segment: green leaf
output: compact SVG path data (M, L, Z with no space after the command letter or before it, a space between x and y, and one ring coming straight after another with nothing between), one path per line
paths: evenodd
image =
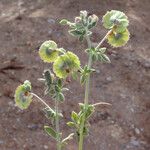
M79 41L82 42L84 38L84 36L82 34L79 38Z
M111 62L108 56L104 54L102 56L104 62L106 62L110 63Z
M69 21L65 19L62 19L59 23L62 25L67 25Z
M98 57L99 61L109 63L111 62L108 56L104 54L100 54Z
M61 89L62 85L62 80L60 79L58 79L57 83L58 87L60 87Z
M98 60L98 56L95 52L93 55L92 53L92 60L93 62Z
M80 84L83 85L85 83L86 79L86 75L81 75L80 80Z
M59 94L58 92L58 100L61 102L63 102L65 99L64 95L62 95L64 94L60 92Z
M57 139L57 134L55 130L48 126L44 126L44 128L47 134L51 136L52 138Z
M84 35L83 32L84 31L76 30L70 30L69 33L74 36L79 36Z
M75 127L77 125L75 123L70 121L71 122L67 122L67 125L70 127Z
M56 112L51 108L49 107L47 107L42 110L45 112L45 116L49 119L55 119L56 117ZM58 113L59 117L63 117L64 116L60 113Z
M76 122L78 121L78 114L76 112L72 111L71 115L71 119Z
M100 51L103 55L106 51L106 48L104 47L102 48L101 48L97 51Z
M90 105L86 106L89 108L86 110L86 115L85 116L87 120L90 116L91 116L94 111L94 106Z

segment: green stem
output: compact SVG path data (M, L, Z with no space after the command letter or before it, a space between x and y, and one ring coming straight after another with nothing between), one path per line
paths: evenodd
M85 123L85 117L86 109L85 107L85 112L84 112L82 121L80 129L79 144L79 150L83 150L83 146L84 138L83 132ZM90 77L90 73L87 77L85 85L85 96L84 103L86 107L88 105L89 93L89 89ZM88 46L88 48L91 48L91 41L89 36L87 34L86 38ZM89 56L88 65L88 69L90 69L92 65L92 58L90 54Z
M84 138L83 132L85 123L85 119L86 109L89 102L89 92L90 86L89 88L90 84L90 73L87 77L85 85L85 97L84 102L85 106L85 110L82 121L80 129L79 145L78 149L81 150L83 150L83 146ZM96 49L100 48L100 47L107 38L110 33L111 35L112 30L110 30L100 42L96 47ZM91 48L92 46L92 45L89 35L86 35L87 45L88 43L88 48ZM88 65L88 69L91 69L92 63L92 58L90 54L89 56ZM86 32L87 34L87 30L86 28Z
M59 120L59 101L57 100L55 100L55 104L56 118L55 123L57 135L57 150L61 150L61 140L60 133Z
M55 104L56 118L55 123L57 135L57 150L61 150L61 139L60 135L59 120L59 104L58 100L55 100ZM53 111L51 108L44 100L34 93L31 93L31 95L35 96L40 102L52 111Z
M32 93L30 94L37 98L40 102L48 108L53 111L51 108L44 100L34 93Z
M96 49L100 48L100 47L106 39L107 39L108 35L112 33L112 30L109 30L105 36L96 47Z

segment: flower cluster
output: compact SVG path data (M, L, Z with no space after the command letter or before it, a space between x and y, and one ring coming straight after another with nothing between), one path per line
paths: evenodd
M73 53L68 51L67 53L64 49L60 48L58 48L56 43L53 41L45 41L41 46L39 52L39 54L41 58L44 62L49 62L47 63L53 62L53 70L57 77L61 78L65 78L69 75L77 71L80 67L80 61L78 57Z
M89 14L87 11L83 10L85 11L80 11L80 16L76 17L74 21L75 22L71 22L65 19L61 20L60 23L60 24L65 25L69 25L70 28L69 33L74 36L77 36L81 42L87 34L90 35L93 33L90 31L89 30L96 26L96 25L98 21L98 17L94 14ZM86 33L87 32L89 33Z

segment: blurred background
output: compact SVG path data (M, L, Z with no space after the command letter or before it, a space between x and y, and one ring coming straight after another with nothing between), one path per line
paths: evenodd
M102 25L102 16L109 10L113 9L123 11L129 18L130 23L129 28L131 35L130 40L126 46L117 49L110 47L106 42L102 45L108 47L108 54L111 60L111 64L106 64L94 63L94 67L100 71L92 75L91 84L90 99L91 103L102 101L111 103L113 107L99 107L90 122L91 124L89 136L85 142L85 150L150 150L150 59L150 0L0 0L0 150L55 150L55 143L43 130L43 126L51 123L45 117L42 110L43 107L35 100L31 105L29 109L22 111L14 105L14 94L15 88L25 80L28 79L32 82L33 88L33 92L44 98L49 105L53 107L53 101L48 97L44 97L44 85L36 79L42 77L43 70L47 68L51 68L51 65L42 63L38 55L38 50L40 45L46 40L53 40L57 43L59 47L63 47L68 50L72 51L80 57L83 65L86 63L87 57L83 50L87 47L85 41L81 43L75 38L69 35L67 31L67 27L60 26L58 22L64 18L73 21L75 16L78 16L80 10L86 10L91 13L98 15L100 19L98 25L93 31L92 41L96 43L100 41L107 32ZM84 93L84 89L79 85L77 81L73 81L67 86L71 89L66 95L66 102L60 106L65 119L61 121L61 126L64 136L73 130L67 127L65 122L70 120L70 114L72 110L79 111L78 103L83 101ZM68 150L77 150L76 142L72 141L66 148Z

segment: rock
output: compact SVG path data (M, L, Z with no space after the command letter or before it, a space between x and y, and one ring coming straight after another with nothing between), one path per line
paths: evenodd
M125 99L126 98L126 94L122 93L120 93L121 98Z
M31 130L35 130L39 128L37 124L29 124L27 127Z
M147 61L143 63L143 67L146 68L150 68L150 61Z
M44 145L44 149L48 150L46 149L48 149L48 146L46 145Z
M51 24L55 24L55 20L51 18L50 18L46 21Z
M10 101L9 103L8 101L8 105L12 107L14 107L14 102Z
M132 108L129 109L133 112L134 112L134 109Z
M140 134L140 130L137 128L135 128L135 130L136 134Z
M106 77L106 80L110 82L112 81L112 77L111 76L107 76L109 77Z
M4 141L2 140L0 140L0 145L4 144Z
M131 139L130 143L135 146L140 146L140 145L139 141L134 138L131 138Z

